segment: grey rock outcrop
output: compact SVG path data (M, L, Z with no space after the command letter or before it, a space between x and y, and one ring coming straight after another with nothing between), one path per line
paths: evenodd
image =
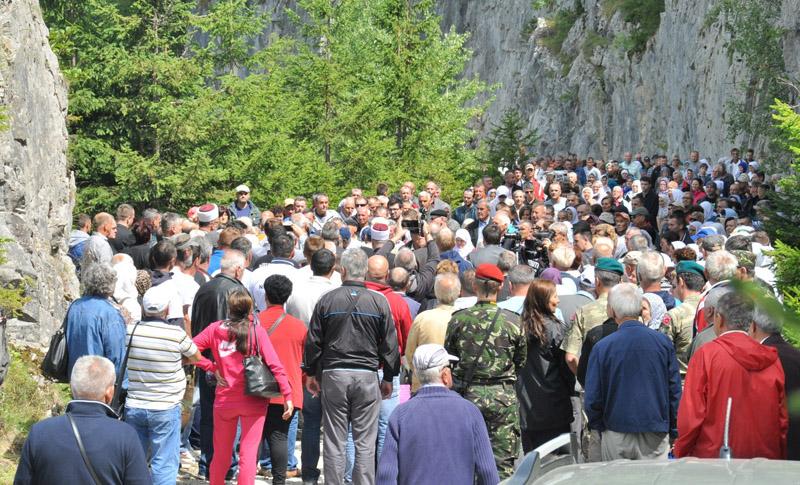
M0 268L0 283L27 284L30 300L17 318L9 319L8 330L12 339L29 344L44 344L63 319L68 300L77 296L78 285L73 266L66 253L66 245L74 203L74 181L68 173L66 154L67 142L66 118L67 108L67 88L59 70L57 59L48 45L48 34L37 0L0 0L0 103L8 118L7 127L0 132L0 158L2 169L0 184L0 237L14 240L4 246L9 263Z

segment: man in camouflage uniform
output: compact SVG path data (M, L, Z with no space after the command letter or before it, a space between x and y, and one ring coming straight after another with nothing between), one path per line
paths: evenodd
M507 310L499 309L496 304L497 293L503 281L503 274L497 266L492 264L482 264L477 267L474 289L479 301L475 306L454 313L449 323L445 339L445 347L450 354L457 356L460 360L453 366L454 388L478 407L486 423L500 477L510 476L520 448L518 402L515 391L516 375L524 365L527 348L527 342L517 314Z
M692 342L694 317L700 301L700 295L705 284L704 267L693 261L680 261L676 267L676 281L675 296L682 302L663 316L660 328L661 332L668 336L673 343L678 361L681 377L685 378L688 361L688 352Z
M580 352L587 332L593 328L600 325L608 319L607 310L607 295L611 288L619 283L624 272L624 267L616 260L612 258L599 258L595 265L595 280L597 299L579 308L571 320L569 329L561 346L566 353L566 362L573 373L577 373Z

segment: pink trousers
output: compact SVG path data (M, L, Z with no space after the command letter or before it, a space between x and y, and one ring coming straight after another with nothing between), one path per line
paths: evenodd
M225 485L225 476L230 466L234 441L237 429L237 424L241 421L241 433L239 445L239 464L238 485L254 485L257 468L257 456L265 421L266 405L261 409L250 407L226 406L214 408L214 425L213 440L214 452L210 468L210 485Z

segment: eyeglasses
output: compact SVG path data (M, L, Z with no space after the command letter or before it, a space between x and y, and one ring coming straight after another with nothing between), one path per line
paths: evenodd
M368 205L365 203L357 203L356 206L359 207L363 207Z
M236 193L238 194L236 195L249 194L249 192L241 191Z

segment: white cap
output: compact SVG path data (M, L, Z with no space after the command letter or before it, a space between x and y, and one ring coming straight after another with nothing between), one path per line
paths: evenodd
M507 186L503 185L501 185L501 186L497 188L497 197L504 196L508 197L510 194L510 190Z
M145 315L159 315L165 311L168 307L172 296L174 296L167 291L162 291L162 287L156 286L147 290L144 295L142 305Z
M237 193L241 192L245 192L250 193L250 190L248 186L244 184L241 184L236 187L235 192Z
M413 362L414 370L418 372L447 365L451 362L460 360L458 358L448 353L442 345L438 344L424 344L417 347L413 356Z

